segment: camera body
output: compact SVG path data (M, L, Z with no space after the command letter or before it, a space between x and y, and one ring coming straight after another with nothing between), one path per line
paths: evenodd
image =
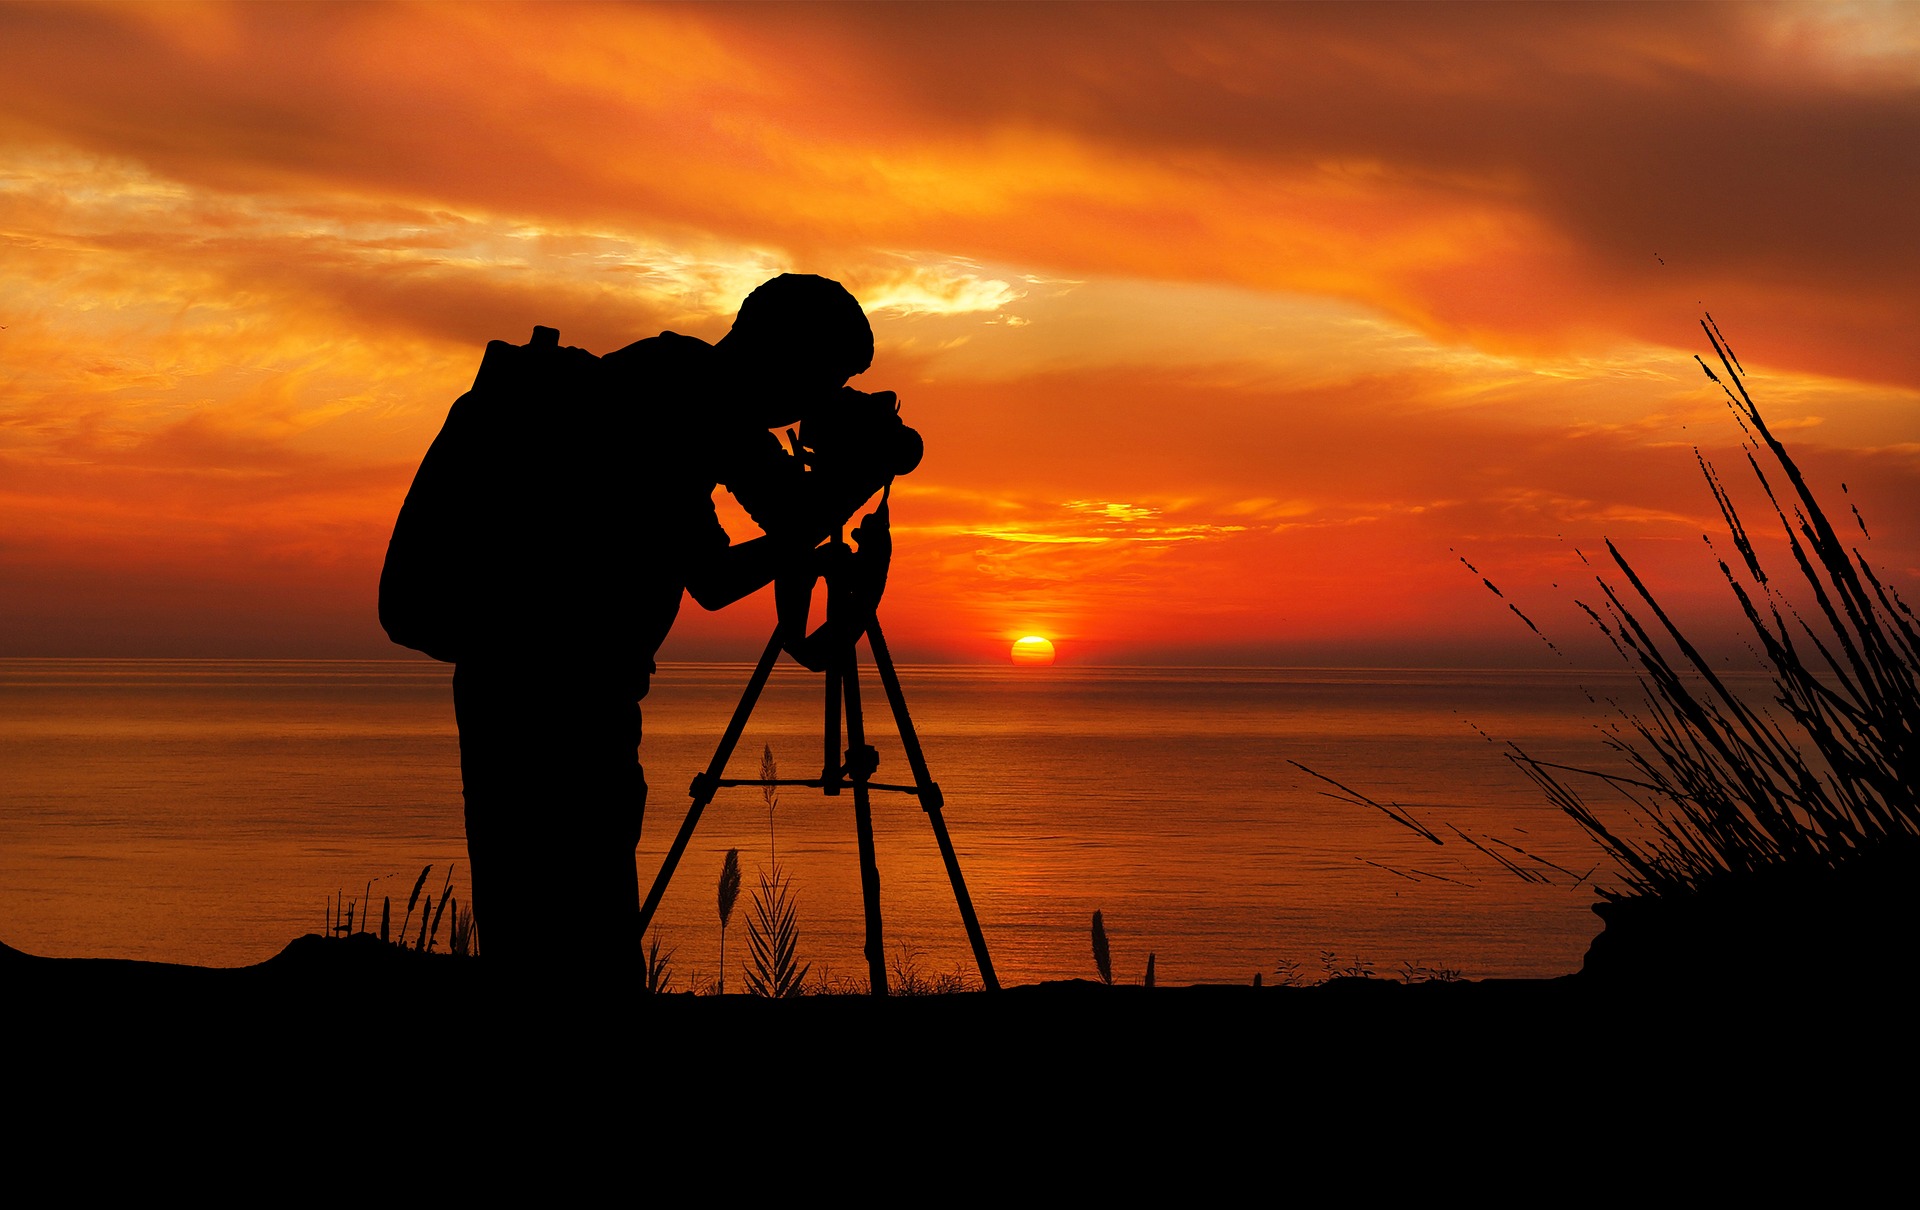
M869 393L850 387L842 387L823 405L803 416L797 430L788 430L796 457L812 471L834 477L879 483L917 468L925 449L919 433L901 421L899 400L893 391Z
M920 463L924 447L920 435L900 419L898 398L891 392L868 393L844 386L803 412L797 427L786 430L791 452L782 449L771 434L762 434L767 446L760 453L742 461L726 485L766 533L830 532L849 520L865 501Z

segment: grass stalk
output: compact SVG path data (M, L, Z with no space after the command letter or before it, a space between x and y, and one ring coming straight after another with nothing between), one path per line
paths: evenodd
M1095 910L1092 916L1091 931L1092 950L1096 969L1103 983L1112 986L1113 978L1109 945L1101 910Z
M729 849L725 856L717 890L717 905L720 924L720 973L718 977L718 994L724 994L725 952L725 936L740 888L741 880L737 849Z
M432 867L431 862L422 869L413 887L407 903L406 914L399 934L403 939L408 935L411 915L418 903L423 887Z

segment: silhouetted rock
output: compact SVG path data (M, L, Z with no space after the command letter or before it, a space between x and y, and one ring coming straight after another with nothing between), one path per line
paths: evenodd
M1753 872L1717 876L1693 894L1625 897L1594 905L1605 926L1586 953L1581 977L1605 983L1738 988L1777 984L1873 985L1891 977L1905 977L1920 946L1920 916L1912 893L1920 867L1920 850L1911 845L1885 845L1838 865L1785 863Z

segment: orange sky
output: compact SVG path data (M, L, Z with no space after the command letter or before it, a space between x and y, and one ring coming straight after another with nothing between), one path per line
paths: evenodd
M372 604L385 538L416 463L492 337L522 341L537 322L598 353L666 328L716 338L751 285L784 269L842 279L873 314L880 352L861 386L898 390L930 453L896 496L898 555L884 616L902 658L1003 659L1013 637L1051 636L1063 662L1200 661L1459 663L1544 659L1544 650L1456 560L1464 554L1569 647L1586 633L1572 602L1591 580L1575 555L1612 536L1691 617L1725 612L1702 534L1720 528L1692 457L1696 443L1738 483L1738 430L1693 363L1703 304L1736 344L1764 410L1828 496L1844 480L1874 533L1866 553L1904 585L1920 570L1920 10L1905 6L1041 6L170 6L0 6L0 655L388 655ZM764 596L713 617L690 606L663 657L750 658L771 620Z

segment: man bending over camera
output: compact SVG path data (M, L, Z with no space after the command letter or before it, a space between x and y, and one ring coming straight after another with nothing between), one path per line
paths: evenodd
M758 287L743 303L731 331L716 344L668 332L596 359L547 335L547 348L492 345L473 390L457 404L409 492L382 582L381 617L395 640L452 661L475 919L489 967L630 971L640 954L635 856L647 789L638 755L641 699L685 591L709 611L740 600L804 557L881 484L847 482L823 491L769 432L825 405L873 359L872 331L857 301L839 284L816 276L782 275ZM731 545L710 498L717 484L734 491L769 535ZM434 643L411 638L399 620L410 612L434 618ZM418 570L406 576L394 570L408 534L436 534L410 543Z

